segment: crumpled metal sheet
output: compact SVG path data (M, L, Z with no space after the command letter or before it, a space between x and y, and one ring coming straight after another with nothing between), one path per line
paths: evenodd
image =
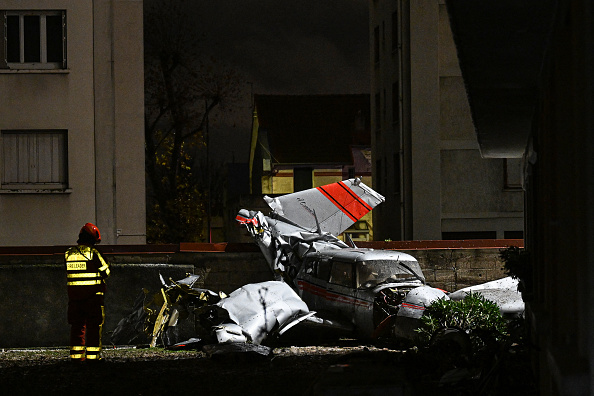
M276 280L280 280L287 274L290 267L298 267L303 256L308 252L329 249L339 249L349 247L343 241L328 233L312 233L297 225L290 224L275 218L264 216L261 212L249 211L245 209L241 209L238 214L237 219L240 223L245 224L261 250L267 262L275 274L282 274L282 276L277 276Z
M399 317L407 317L415 319L420 319L426 308L430 306L435 301L439 299L444 299L448 300L449 298L444 291L428 286L420 286L415 288L409 292L402 303L397 315Z
M275 327L280 326L302 315L309 313L308 307L287 283L276 281L269 281L260 283L248 284L236 290L215 305L224 311L232 321L242 329L244 335L254 344L260 344Z
M521 294L518 290L518 280L511 277L504 278L465 288L459 290L450 294L449 297L453 300L462 300L471 292L477 292L487 299L496 303L503 315L509 317L522 316L525 310L525 305Z
M350 247L337 237L365 214L384 201L384 197L367 186L358 179L350 179L273 198L267 196L263 197L273 211L268 217L259 212L241 209L235 219L245 225L256 241L278 280L282 279L291 283L304 255L310 252L328 249L340 249Z

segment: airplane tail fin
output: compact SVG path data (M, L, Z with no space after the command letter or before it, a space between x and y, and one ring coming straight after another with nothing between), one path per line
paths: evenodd
M337 236L344 231L376 206L386 199L356 178L338 182L273 198L266 196L264 198L273 211L312 232L327 232Z

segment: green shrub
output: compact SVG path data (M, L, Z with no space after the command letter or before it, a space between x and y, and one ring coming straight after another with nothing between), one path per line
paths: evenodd
M526 280L531 276L531 268L528 253L523 249L513 246L501 250L499 255L504 264L504 270L505 274L515 279Z
M533 295L532 268L530 256L529 252L521 248L512 246L501 250L499 255L505 266L503 267L505 274L519 280L518 290L522 293L522 297L524 301L530 301Z
M421 326L416 330L428 343L439 330L450 328L457 328L469 336L474 350L481 349L489 344L501 342L507 337L507 325L495 303L485 298L479 293L469 293L464 300L458 301L441 299L433 302L425 311L421 319Z

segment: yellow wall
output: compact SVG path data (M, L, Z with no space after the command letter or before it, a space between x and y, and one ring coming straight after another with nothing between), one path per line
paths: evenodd
M342 169L314 169L313 186L317 187L337 182L342 180Z
M262 194L286 194L294 192L293 189L293 170L280 170L273 176L268 175L262 176Z

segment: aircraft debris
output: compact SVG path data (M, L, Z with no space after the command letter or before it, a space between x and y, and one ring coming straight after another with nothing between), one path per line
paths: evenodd
M241 209L235 220L244 225L259 247L272 270L295 290L311 310L317 311L315 316L308 318L304 323L321 323L343 329L348 326L356 336L364 338L376 338L382 336L412 338L425 308L435 300L451 298L446 291L428 286L416 258L404 253L388 250L378 250L350 247L336 236L343 232L384 200L383 196L376 192L356 178L272 198L265 195L265 200L272 210L267 216L260 212ZM520 307L508 288L500 288L497 301L501 302L502 312L519 311ZM511 307L503 304L504 298L510 299ZM495 299L495 292L492 288L490 292ZM456 298L464 294L456 293Z
M507 298L513 286L506 280L499 283L489 283L451 293L427 285L417 259L405 253L391 250L379 250L351 247L337 237L385 199L358 179L348 179L340 182L272 198L264 198L273 211L267 216L258 211L241 209L235 219L246 228L260 248L276 279L271 281L245 285L229 295L195 287L199 275L189 275L182 280L166 282L161 276L162 289L146 304L146 292L138 298L131 314L120 321L112 336L112 343L133 341L141 332L148 336L151 348L158 344L174 348L211 345L207 349L210 355L241 350L267 355L266 347L259 347L265 339L282 335L293 326L346 331L360 338L374 339L379 337L414 338L424 310L438 299L462 299L469 290L480 290L488 299L488 293L499 293ZM180 343L175 336L179 319L187 318L191 314L195 315L196 337ZM517 313L521 309L513 295L508 309L503 297L498 300L503 313ZM224 346L230 344L250 344L246 346Z
M216 293L210 290L194 287L200 276L189 274L185 278L177 281L170 279L168 284L160 274L162 288L150 298L148 290L144 289L137 298L130 314L125 318L121 319L111 335L111 343L116 344L130 344L134 342L148 341L150 348L159 344L165 346L173 345L178 341L176 332L179 319L183 319L209 305L214 304L227 296L223 293Z
M142 333L148 338L150 347L161 345L177 349L202 347L209 344L248 343L254 346L260 345L264 339L271 335L283 334L288 328L314 314L292 289L285 282L271 281L246 285L227 295L200 288L194 287L199 275L189 275L185 278L177 281L170 280L170 285L161 278L163 288L147 303L144 290L136 300L134 308L129 316L121 320L111 336L111 343L128 343L133 340L142 338ZM180 343L173 337L179 320L187 318L191 313L196 317L196 327L198 338L194 337ZM249 351L265 355L266 348L242 347L243 351ZM238 348L219 348L217 354L228 350L238 352ZM214 354L216 347L209 347L209 354ZM154 305L160 306L158 312Z
M348 327L356 336L363 338L376 338L382 336L394 336L413 337L414 329L425 307L437 298L448 298L445 292L428 286L417 260L408 254L396 251L353 248L335 236L343 232L376 206L384 201L384 197L357 179L351 179L273 198L263 197L273 211L267 217L260 212L241 209L235 219L245 226L260 248L271 268L278 277L290 285L316 314L304 322L311 326L316 324L343 330Z
M453 300L462 300L470 293L478 292L487 299L497 304L504 318L511 319L523 316L525 309L525 304L518 289L519 280L511 277L504 278L465 288L449 294L449 297Z

